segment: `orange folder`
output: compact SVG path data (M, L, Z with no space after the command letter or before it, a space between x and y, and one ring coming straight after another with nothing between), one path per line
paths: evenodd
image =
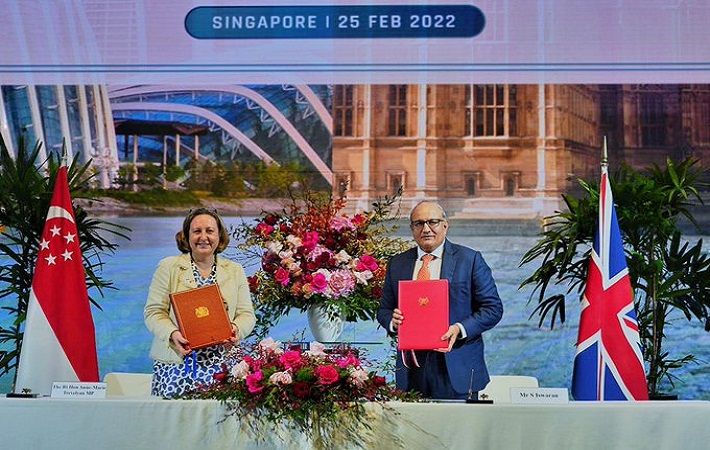
M171 294L170 301L178 323L178 327L192 349L197 349L221 343L229 339L232 335L232 327L226 312L221 292L216 284Z
M398 330L398 349L403 350L433 350L447 347L447 342L441 340L441 336L445 334L449 327L449 289L448 280L399 281L399 295L398 300L399 308L404 316L404 320Z

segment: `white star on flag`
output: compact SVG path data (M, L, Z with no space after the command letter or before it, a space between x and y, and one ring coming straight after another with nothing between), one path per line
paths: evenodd
M64 239L66 240L67 246L70 242L74 242L74 239L75 235L71 233L66 233L68 234L64 236Z
M55 225L55 226L50 229L51 233L52 233L52 237L56 236L60 234L61 228L60 228Z
M48 261L48 265L53 265L57 264L55 262L56 257L54 256L50 253L48 257L44 258Z
M40 243L41 250L45 250L49 249L49 241L42 239L42 241Z
M61 255L63 256L65 261L73 259L72 258L72 253L74 252L70 252L68 249Z

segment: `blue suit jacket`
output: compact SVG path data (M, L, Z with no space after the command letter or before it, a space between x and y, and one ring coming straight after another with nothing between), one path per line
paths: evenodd
M473 390L482 390L490 380L484 359L484 348L482 333L496 325L502 317L503 307L490 269L479 252L446 240L444 244L440 278L449 280L449 324L461 323L466 331L467 337L463 339L458 339L451 352L444 354L452 388L459 393L467 393L470 383ZM388 265L383 294L377 316L379 322L388 332L394 308L398 305L398 281L403 280L411 280L417 257L417 247L391 257ZM396 376L397 387L404 390L408 388L407 369L403 366L401 355L398 354Z

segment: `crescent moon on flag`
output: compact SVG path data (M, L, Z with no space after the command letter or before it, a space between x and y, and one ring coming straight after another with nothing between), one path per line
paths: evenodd
M73 223L75 222L73 217L71 213L65 209L59 206L50 206L47 216L46 221L55 218L63 218L68 220Z

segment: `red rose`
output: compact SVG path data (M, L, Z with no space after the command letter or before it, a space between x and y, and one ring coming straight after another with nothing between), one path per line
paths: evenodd
M280 356L279 360L284 367L284 368L296 370L303 366L303 360L300 352L291 350L285 352Z
M304 382L295 382L293 385L293 391L295 396L301 399L307 399L310 395L310 387L308 383Z
M259 286L259 279L255 276L248 276L247 279L250 291L254 294L256 292Z
M223 384L226 382L228 374L227 372L218 372L213 374L213 379L217 382L221 384Z
M274 215L270 214L264 218L264 222L269 225L273 225L272 226L276 224L278 220L278 217Z
M333 366L329 365L323 365L315 368L315 374L318 378L319 383L323 385L328 385L336 383L340 378L337 370Z
M282 233L288 233L290 230L289 226L287 225L288 224L282 223L279 227Z
M264 237L268 237L274 231L274 227L266 223L262 222L256 226L254 231L258 234Z
M361 213L357 213L352 219L352 223L357 227L361 226L367 222L367 217Z
M372 293L373 297L377 298L381 298L383 294L383 292L382 288L378 287L373 287L372 289Z
M289 284L290 280L288 271L281 267L280 267L276 270L275 274L275 278L277 282L279 282L282 286L286 286Z
M374 385L378 387L386 385L386 381L385 377L375 375L375 376L372 377L372 381Z
M316 258L315 263L316 263L321 266L325 265L327 263L331 260L331 256L329 252L323 252Z

